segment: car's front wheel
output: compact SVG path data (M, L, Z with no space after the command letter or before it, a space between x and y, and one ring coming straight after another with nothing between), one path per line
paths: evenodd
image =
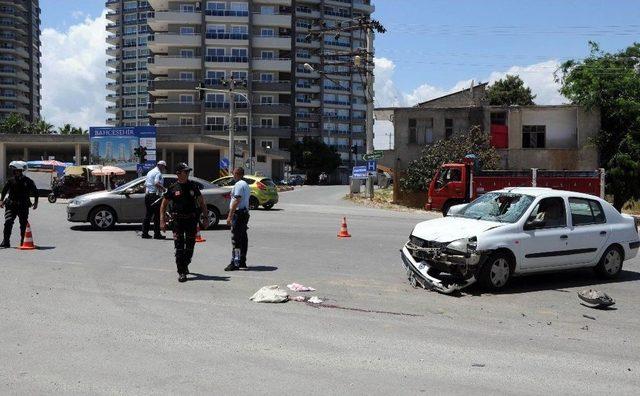
M114 210L105 206L101 206L103 207L98 207L92 210L89 216L89 220L93 228L97 230L107 230L111 229L115 226L116 222L116 216Z
M489 290L495 291L503 289L507 285L511 278L513 265L512 267L511 258L508 254L499 252L494 254L488 259L480 270L479 279L480 282L483 287Z
M272 203L268 203L264 205L263 204L263 208L266 210L269 210L273 208L274 204Z
M618 276L622 269L623 261L623 253L619 247L615 246L610 246L604 253L595 269L597 274L601 277L605 279L610 279L614 278Z
M249 204L250 210L257 210L259 207L259 201L256 197L252 196L251 196L249 200Z

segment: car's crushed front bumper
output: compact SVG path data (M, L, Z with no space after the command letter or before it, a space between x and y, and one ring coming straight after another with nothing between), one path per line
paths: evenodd
M452 263L439 262L423 260L416 261L405 244L401 252L402 262L410 282L415 288L419 285L426 289L431 289L445 294L449 294L467 287L476 282L475 269L473 267L473 273L469 273L464 276L453 275L448 273L444 276L438 275L436 276L429 273L432 268L438 272L448 265L457 265Z

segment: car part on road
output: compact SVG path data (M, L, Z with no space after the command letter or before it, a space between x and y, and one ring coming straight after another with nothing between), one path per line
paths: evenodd
M313 304L320 304L324 301L320 299L320 298L316 296L313 296L306 301Z
M278 285L272 285L270 286L264 286L253 295L250 299L258 303L280 303L288 301L288 293L285 291L280 289Z
M585 302L594 308L603 308L611 306L615 304L615 300L603 292L591 289L583 290L578 292L578 296L581 300Z
M295 283L293 283L286 286L292 291L299 292L305 292L314 291L317 290L311 287L308 287L301 284Z
M93 228L99 230L107 230L112 229L115 225L116 221L116 217L115 212L110 208L105 206L101 206L92 210L89 216L89 220Z

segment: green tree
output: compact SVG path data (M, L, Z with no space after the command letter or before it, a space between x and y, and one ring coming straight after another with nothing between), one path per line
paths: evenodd
M329 174L335 171L341 163L340 157L333 148L324 143L322 140L309 137L305 137L302 142L296 142L291 145L290 152L292 165L297 169L305 171L307 178L307 182L316 183L320 174L324 172Z
M30 128L33 134L52 134L54 131L54 126L43 119L41 119L36 122L31 124Z
M590 42L590 55L582 60L570 60L563 63L556 72L556 79L561 85L560 92L574 103L590 108L599 108L601 113L601 130L594 142L600 151L600 162L609 170L608 185L608 192L614 195L614 205L619 211L627 200L640 196L640 183L628 183L627 175L634 173L634 161L629 161L628 157L640 140L640 76L640 43L636 43L622 51L611 53L604 53L595 42Z
M10 113L0 124L0 132L10 134L24 134L29 133L28 124L22 116L16 113Z
M499 165L500 157L495 148L491 146L489 134L483 132L478 126L471 128L468 133L461 135L455 135L450 139L446 139L440 140L433 144L425 147L422 151L420 158L411 162L408 167L405 175L400 181L401 188L406 191L421 192L427 191L429 185L437 169L444 163L462 161L466 155L473 154L477 157L483 169L496 169Z
M61 135L71 135L73 130L73 128L70 123L69 125L68 123L61 127L58 127L58 133Z
M525 86L523 81L518 75L507 75L504 79L496 80L487 90L487 96L491 105L512 106L516 105L520 106L533 105L536 95L533 95L531 89Z
M640 189L636 181L640 180L640 139L628 133L619 145L618 150L612 157L608 163L609 177L609 188L613 191L615 191L613 204L616 209L621 210L629 199L640 199Z

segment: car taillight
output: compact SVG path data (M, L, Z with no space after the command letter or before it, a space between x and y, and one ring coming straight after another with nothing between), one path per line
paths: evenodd
M224 199L226 200L230 200L231 198L231 193L229 192L230 193L225 193L223 196Z
M267 186L264 184L258 181L257 183L256 181L256 185L258 189L263 190L263 191L267 189Z

